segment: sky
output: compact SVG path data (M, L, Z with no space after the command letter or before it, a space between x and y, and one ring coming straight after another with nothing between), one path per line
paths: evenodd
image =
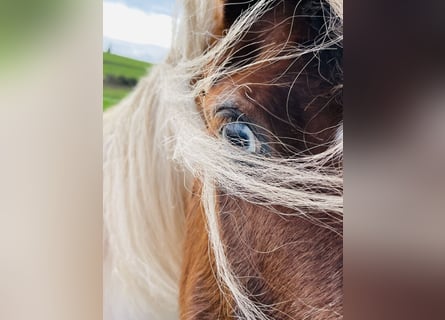
M172 18L175 0L104 0L103 5L103 50L107 52L108 48L113 53L140 60L156 63L161 61L165 56L170 45L172 28Z

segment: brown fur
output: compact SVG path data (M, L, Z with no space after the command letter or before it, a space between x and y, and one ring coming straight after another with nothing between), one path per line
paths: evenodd
M221 233L231 267L251 296L252 300L269 306L266 313L274 319L339 319L342 314L342 247L341 226L334 224L338 229L336 233L298 217L283 218L267 208L257 206L220 194L218 199ZM341 119L341 96L333 91L340 81L338 75L332 71L340 60L337 47L332 56L304 57L298 60L284 60L248 69L229 78L220 79L205 95L201 107L210 134L218 135L220 126L229 120L214 115L223 102L220 98L230 92L229 103L257 126L268 130L259 129L270 147L272 155L289 157L301 152L315 153L324 149L323 144L331 140ZM187 222L184 259L180 294L181 320L204 319L227 319L237 316L237 311L226 292L220 289L215 277L215 263L208 242L205 218L197 195L190 199ZM238 47L228 53L231 63L242 63L240 55L254 62L267 54L267 50L252 44L260 42L265 46L274 42L279 49L313 40L318 34L313 21L306 17L298 17L291 23L297 1L279 1L273 11L269 12L257 22L243 38ZM224 15L220 29L229 28L236 15L236 6L227 6ZM303 1L296 13L302 16L309 1ZM246 9L245 4L238 11ZM234 84L240 85L235 91ZM259 50L253 55L252 50Z
M227 299L231 297L224 298L223 291L219 289L215 274L215 262L209 243L204 213L198 196L193 196L189 201L186 220L186 234L184 256L180 289L180 311L181 319L228 319L230 312ZM194 189L194 194L198 195L201 192L198 181Z

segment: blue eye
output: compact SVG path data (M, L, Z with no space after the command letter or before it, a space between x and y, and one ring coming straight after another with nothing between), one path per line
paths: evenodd
M253 153L257 152L259 148L259 143L255 135L252 131L247 124L239 122L232 122L224 125L221 130L222 137L227 140L232 144L241 148L248 152Z

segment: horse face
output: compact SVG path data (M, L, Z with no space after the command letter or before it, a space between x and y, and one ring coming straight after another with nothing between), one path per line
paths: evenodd
M221 135L224 124L242 119L255 136L262 147L255 151L271 152L277 155L291 156L297 152L317 153L322 150L322 146L334 136L338 125L342 119L342 105L341 96L336 89L342 80L337 68L341 61L341 49L335 46L321 52L288 58L289 54L297 53L301 47L316 42L324 23L323 8L313 8L312 1L277 1L264 15L263 14L221 60L222 67L233 71L217 80L213 86L206 92L201 104L204 117L210 132L215 135ZM223 27L218 28L223 32L228 29L239 14L255 1L248 1L238 5L235 0L225 4ZM236 138L230 141L236 144Z
M341 63L341 48L334 46L325 51L288 57L299 46L313 44L318 41L325 21L326 10L317 1L272 1L270 6L218 63L229 70L237 70L218 79L199 101L202 114L210 134L224 139L245 151L271 157L295 157L302 154L313 154L323 151L327 143L332 140L342 119L341 95L335 89L342 83L338 68ZM254 302L268 307L265 313L274 319L334 319L342 317L342 239L338 234L295 216L283 217L272 210L217 192L220 230L230 265L240 282ZM237 307L225 288L220 289L214 275L215 260L209 248L204 216L198 198L192 198L188 210L184 265L181 287L181 313L183 319L225 319L238 315ZM215 31L223 35L243 12L256 1L226 1L217 16L221 19Z

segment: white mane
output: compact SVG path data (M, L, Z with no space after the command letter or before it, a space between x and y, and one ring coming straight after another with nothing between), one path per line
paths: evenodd
M260 306L251 301L231 270L225 255L218 229L218 217L215 211L215 186L246 201L267 205L280 205L291 209L308 219L316 221L304 213L311 209L341 218L343 205L341 193L343 183L341 169L326 169L325 162L341 161L343 146L341 133L326 151L318 155L289 159L264 158L243 152L221 139L209 136L194 101L200 91L208 89L217 77L237 70L225 70L212 63L237 41L242 33L266 8L267 0L259 0L253 9L236 22L225 37L218 41L215 46L207 51L213 25L216 1L202 0L184 0L170 53L165 62L152 68L149 75L141 80L131 95L104 114L104 164L103 168L104 248L104 319L178 319L178 290L184 233L185 201L190 192L193 180L200 179L203 185L202 200L206 215L210 242L215 255L219 280L231 293L245 319L266 319ZM338 26L342 24L342 0L329 1L337 16L336 21L326 21L337 36L316 47L300 49L287 53L287 57L297 58L343 40ZM191 80L204 71L210 75L191 86ZM333 191L331 195L317 193L320 189ZM295 189L291 185L302 185L306 187ZM271 55L270 60L283 58Z

